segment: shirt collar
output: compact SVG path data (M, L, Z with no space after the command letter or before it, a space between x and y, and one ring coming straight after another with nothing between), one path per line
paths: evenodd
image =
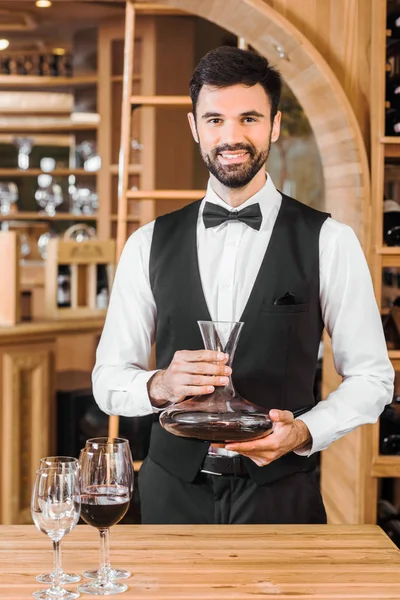
M246 200L241 206L236 208L231 206L221 199L213 189L210 180L208 182L206 195L202 202L199 213L199 217L201 218L205 203L210 202L218 205L230 211L236 210L240 210L253 204L259 203L263 219L262 229L266 225L271 213L277 213L281 204L282 197L276 188L269 174L266 173L267 178L265 184L258 192ZM218 230L226 225L225 223L217 227L213 228L213 230Z

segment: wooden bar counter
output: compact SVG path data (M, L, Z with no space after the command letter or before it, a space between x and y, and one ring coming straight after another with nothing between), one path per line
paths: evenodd
M179 600L231 600L279 598L283 600L361 599L392 600L400 598L400 552L378 526L371 525L281 526L240 525L222 526L166 526L120 525L111 530L111 561L113 566L128 568L133 576L125 582L130 586L127 592L119 596L123 600ZM35 576L52 568L51 540L30 525L0 526L0 598L4 600L29 599L33 590L46 587L35 581ZM84 525L78 525L63 541L62 555L64 571L81 573L86 568L98 566L99 536L96 530ZM77 584L66 586L73 591Z
M90 372L93 367L97 341L104 322L104 318L82 319L20 323L13 326L0 326L0 524L17 524L30 523L30 494L40 457L56 453L56 394L61 376L76 370L86 375L90 383Z

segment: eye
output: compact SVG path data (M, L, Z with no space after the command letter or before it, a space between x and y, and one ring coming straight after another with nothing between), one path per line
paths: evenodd
M246 122L256 122L256 119L252 117L245 117L243 120Z
M219 118L213 118L207 121L210 124L218 124L223 121Z

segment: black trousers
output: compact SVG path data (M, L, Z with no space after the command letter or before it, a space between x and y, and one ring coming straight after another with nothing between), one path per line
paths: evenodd
M322 524L327 523L325 510L314 472L300 472L263 486L257 486L249 477L222 476L199 473L193 483L187 483L173 476L147 457L139 473L139 490L141 505L142 524Z

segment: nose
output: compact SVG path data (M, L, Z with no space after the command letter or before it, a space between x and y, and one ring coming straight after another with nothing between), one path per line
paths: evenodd
M223 128L223 132L221 132L221 144L226 144L230 146L237 144L243 143L244 139L240 124L236 122L232 121L226 121Z

